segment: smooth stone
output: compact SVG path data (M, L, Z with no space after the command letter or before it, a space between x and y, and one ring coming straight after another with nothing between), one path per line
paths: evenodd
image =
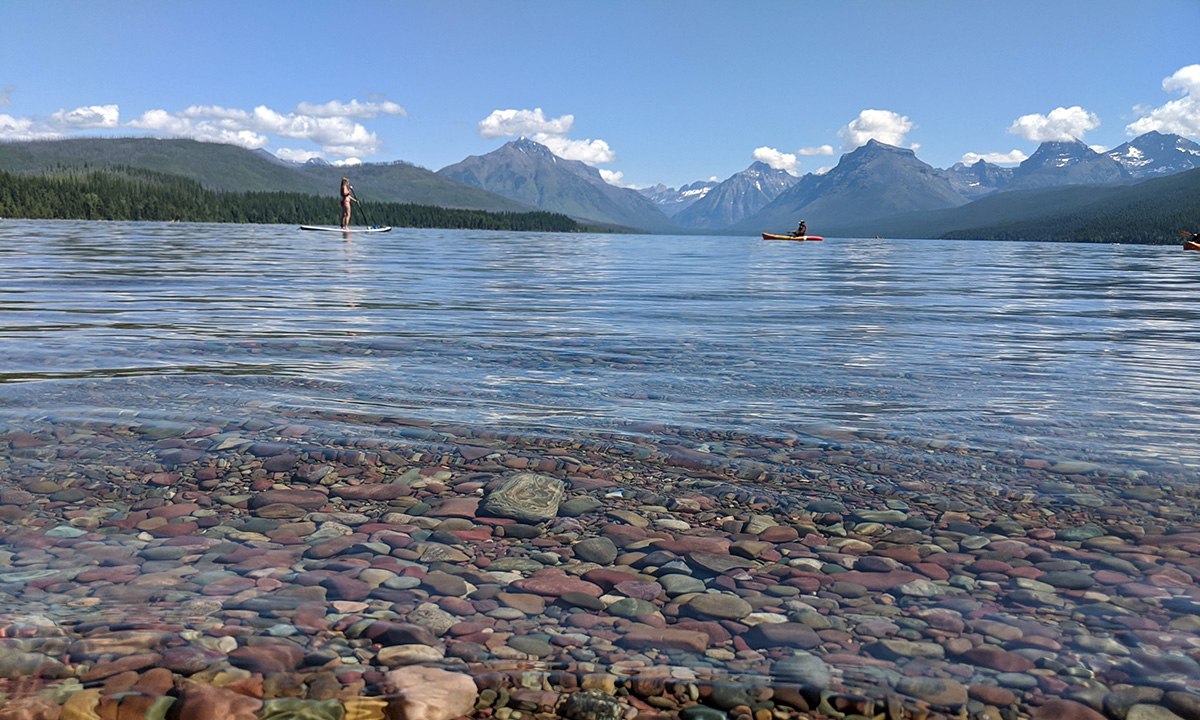
M687 608L703 615L722 619L737 620L745 617L753 611L753 607L745 600L735 595L727 593L709 593L705 592L692 597L686 604Z
M611 539L601 536L602 537L589 538L581 541L572 546L575 556L581 560L606 566L612 564L618 556L618 549Z
M896 687L899 692L937 706L948 707L954 707L965 705L969 700L967 688L957 681L949 678L919 677L902 677Z
M1172 712L1168 708L1155 704L1137 704L1130 708L1124 720L1184 720Z
M826 663L817 656L804 652L796 652L791 656L775 661L771 666L771 672L779 680L786 683L798 683L806 687L821 689L828 687L832 681L832 672Z
M942 646L931 642L912 641L899 638L889 638L880 640L867 648L871 653L885 659L919 658L939 660L944 657L945 651Z
M639 623L633 623L622 637L618 638L616 642L620 646L636 650L668 648L698 654L704 654L712 640L709 634L703 631L669 627L659 628Z
M1095 580L1091 575L1083 572L1067 571L1048 572L1039 577L1039 581L1055 588L1063 589L1082 590L1092 588L1095 584Z
M555 650L554 646L546 640L530 635L514 635L508 639L506 644L510 647L528 655L536 657L546 657L554 654Z
M459 597L464 596L471 591L467 583L461 577L440 571L431 571L421 580L421 585L427 587L437 595Z
M1031 714L1032 720L1106 720L1104 715L1083 704L1070 700L1056 698L1049 701L1033 710Z
M745 641L751 648L760 649L765 649L777 647L790 648L813 649L823 642L814 629L803 623L787 622L785 623L765 623L754 626L742 636Z
M565 517L578 517L585 514L597 511L603 507L603 503L596 499L589 496L584 497L573 498L561 503L559 507L559 515Z
M388 667L395 667L427 663L440 663L445 659L442 651L435 647L417 644L404 644L385 647L381 648L376 655L376 659L379 663Z
M607 612L612 615L619 617L632 618L642 615L652 614L658 612L659 608L652 603L641 599L627 597L613 603L607 607Z
M705 583L701 580L688 575L676 574L657 576L656 580L662 587L668 596L675 597L686 594L695 593L703 593L706 589Z
M472 714L479 692L471 676L464 673L457 673L433 667L411 666L386 673L386 680L393 694L389 699L389 715L406 720L447 720Z

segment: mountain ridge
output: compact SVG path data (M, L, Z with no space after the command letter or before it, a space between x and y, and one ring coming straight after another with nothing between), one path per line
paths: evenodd
M561 213L578 220L603 223L654 232L667 232L679 229L655 204L634 190L618 187L605 182L597 169L578 161L564 159L555 155L544 145L523 138L509 142L495 151L479 156L472 156L438 171L438 175L547 211Z

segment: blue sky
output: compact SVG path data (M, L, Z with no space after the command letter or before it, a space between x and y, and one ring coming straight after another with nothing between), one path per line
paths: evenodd
M979 157L1013 162L1033 153L1041 140L1073 136L1099 148L1112 148L1148 129L1200 138L1200 0L845 0L458 0L319 2L129 0L0 2L0 140L99 135L194 137L260 147L295 161L317 156L332 162L409 162L434 170L493 150L521 134L543 142L561 155L591 163L617 184L640 187L727 178L759 158L800 175L836 165L839 156L872 138L915 149L919 158L939 168Z

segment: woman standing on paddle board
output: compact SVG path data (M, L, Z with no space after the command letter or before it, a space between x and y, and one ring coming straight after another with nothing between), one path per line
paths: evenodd
M341 229L348 229L350 224L351 212L351 202L358 202L357 198L354 198L352 194L352 186L350 186L348 178L343 177L341 181L341 194L342 214Z

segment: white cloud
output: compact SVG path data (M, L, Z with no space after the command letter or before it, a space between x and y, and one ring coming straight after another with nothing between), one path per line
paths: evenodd
M26 141L58 137L57 133L51 132L43 127L37 127L31 118L18 118L5 114L0 114L0 140L15 141Z
M549 119L540 107L532 110L522 109L495 110L477 125L480 136L487 139L505 137L527 137L531 140L545 146L555 155L564 159L579 161L591 166L618 161L616 154L605 140L597 139L578 140L567 137L574 125L574 116L569 114ZM622 172L601 171L601 177L611 184L621 186Z
M883 110L868 109L860 112L859 116L837 134L843 139L843 149L848 152L864 145L872 139L886 144L901 147L906 142L907 136L916 126L907 116L902 116L897 113Z
M73 110L60 110L47 118L47 124L50 128L64 131L78 129L111 128L117 127L119 122L119 105L110 105L80 107Z
M535 133L530 139L547 147L556 155L565 159L579 161L592 166L601 163L611 163L616 161L616 155L604 140L572 140L563 136L544 133Z
M0 106L6 106L11 105L11 96L16 88L11 84L7 84L0 89Z
M1073 106L1069 108L1058 107L1047 115L1033 114L1021 116L1010 126L1009 132L1020 136L1032 142L1068 141L1081 138L1089 131L1100 126L1100 120L1095 114L1085 110L1079 106Z
M817 155L831 156L835 154L835 149L830 144L801 148L796 151L796 154L802 156L819 156Z
M787 171L792 174L799 166L799 162L795 154L788 153L784 153L774 148L764 146L755 149L752 154L754 160L765 163L774 169Z
M963 155L961 159L962 163L969 166L973 165L981 159L991 164L1017 164L1025 160L1029 157L1019 150L1014 149L1006 153L989 153L981 154L970 152Z
M479 123L479 135L486 139L505 137L531 136L536 134L555 135L566 135L573 127L574 115L565 115L552 119L547 119L540 107L533 110L496 110Z
M400 114L396 104L345 103L335 102L319 106L301 102L297 109L314 109L315 114L281 113L265 106L258 106L251 111L217 106L192 106L174 113L159 109L148 111L127 126L198 140L233 144L253 149L264 148L270 146L270 136L309 141L320 147L320 152L312 152L311 157L355 158L378 153L382 145L377 135L351 118L352 114L368 118L374 113ZM295 156L297 150L288 149L285 154Z
M613 171L602 169L598 170L604 181L609 184L620 187L628 187L623 184L623 173L618 171Z
M322 157L321 153L317 151L293 148L280 148L273 153L279 158L289 162L300 163L304 163L310 160Z
M316 117L350 117L362 119L375 119L379 114L392 115L407 117L407 111L402 105L389 101L360 103L356 99L346 103L334 101L320 105L303 102L292 112L297 115Z
M206 115L203 108L193 107L175 114L159 109L147 111L136 120L127 123L126 127L141 129L176 137L185 137L201 141L236 145L250 149L264 149L270 145L269 137L246 127L250 115L244 111L226 111L220 108L208 108L211 112Z
M1153 109L1135 108L1136 112L1144 117L1126 126L1126 135L1137 136L1153 130L1165 133L1171 133L1188 136L1200 136L1200 64L1183 67L1171 76L1163 80L1162 85L1165 92L1181 92L1184 96Z

